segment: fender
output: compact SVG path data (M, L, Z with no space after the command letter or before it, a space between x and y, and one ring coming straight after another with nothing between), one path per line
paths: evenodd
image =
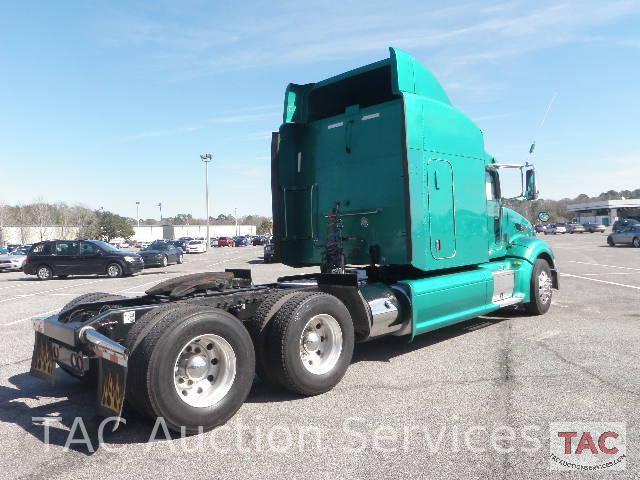
M553 283L553 288L559 289L559 276L554 255L547 242L534 237L520 236L512 241L507 248L507 256L523 259L533 265L538 258L543 258L550 264Z

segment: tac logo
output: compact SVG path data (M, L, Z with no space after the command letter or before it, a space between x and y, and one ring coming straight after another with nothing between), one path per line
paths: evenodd
M554 470L571 470L588 471L611 470L624 470L626 466L626 425L622 423L592 422L562 422L550 424L550 468Z

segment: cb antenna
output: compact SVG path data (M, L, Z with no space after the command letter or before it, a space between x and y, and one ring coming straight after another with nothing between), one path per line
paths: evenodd
M557 96L557 92L554 92L549 103L548 104L542 119L536 131L536 137L544 125L554 102ZM529 150L529 154L532 155L535 149L536 143L535 136L534 140L531 145Z

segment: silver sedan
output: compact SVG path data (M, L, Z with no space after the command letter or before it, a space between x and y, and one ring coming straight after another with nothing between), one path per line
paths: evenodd
M8 254L0 256L0 271L19 271L23 269L24 263L27 257L28 249L18 248L18 249Z
M633 247L640 248L640 225L634 225L623 228L621 231L611 233L607 238L607 242L609 246L624 245L632 245Z

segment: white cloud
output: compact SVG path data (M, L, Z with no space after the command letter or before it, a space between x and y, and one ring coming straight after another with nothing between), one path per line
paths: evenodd
M441 7L425 2L366 2L366 11L361 2L286 2L275 5L270 3L262 10L257 6L251 16L232 9L201 15L185 28L184 18L166 22L118 18L105 34L108 45L149 49L158 66L180 78L212 74L232 70L266 67L278 65L297 65L372 55L379 58L389 45L421 53L432 52L434 62L442 66L445 73L466 69L481 62L492 62L538 50L587 39L592 29L640 13L640 2L624 0L615 2L583 1L496 3L488 6L479 1Z

